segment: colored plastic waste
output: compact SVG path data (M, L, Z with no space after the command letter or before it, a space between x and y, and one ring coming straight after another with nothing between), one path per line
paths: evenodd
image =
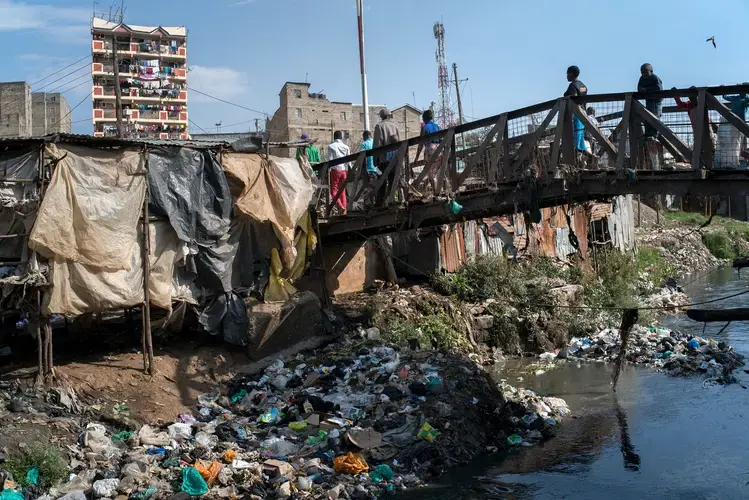
M157 488L148 488L148 489L136 492L131 493L129 497L132 500L147 500L154 495L158 491Z
M232 463L236 458L237 454L236 450L227 450L223 455L223 459L225 463Z
M446 208L448 212L453 214L456 215L462 210L463 206L454 200L450 201L446 203Z
M212 462L206 467L202 461L198 460L195 464L195 468L206 482L210 488L217 478L222 467L221 463L216 461Z
M288 423L288 427L291 429L298 432L304 431L307 428L308 424L306 421L296 421Z
M181 490L192 496L201 496L208 492L208 485L201 475L198 470L192 467L186 467L181 470L182 483L181 484Z
M22 493L9 489L4 489L0 494L0 500L24 500L24 497Z
M393 479L394 473L388 465L384 464L380 464L375 467L369 474L371 479L374 483L378 483L383 481L387 481Z
M514 446L518 446L522 444L523 440L519 435L515 434L508 436L507 441L509 445Z
M279 411L277 408L273 408L267 412L260 417L260 421L264 423L276 423L279 418Z
M39 468L36 466L32 466L27 472L25 479L24 484L29 485L38 485L39 479Z
M334 466L334 470L339 473L353 474L354 475L367 471L369 467L365 459L361 454L349 452L347 454L337 457L333 460Z
M132 431L122 431L122 432L115 434L112 436L112 440L117 441L126 441L135 433Z
M688 343L688 346L693 349L699 349L700 345L698 341L697 340L693 338L694 339L690 339Z
M146 454L153 455L165 455L166 453L166 449L161 447L157 448L148 449Z
M421 438L431 443L441 434L440 431L432 427L428 422L424 422L417 435L418 438Z
M240 401L247 395L248 391L245 389L241 389L240 391L230 397L233 403L236 403Z
M328 434L325 430L320 430L316 436L314 435L309 436L306 441L306 444L310 446L314 446L319 444L328 438Z

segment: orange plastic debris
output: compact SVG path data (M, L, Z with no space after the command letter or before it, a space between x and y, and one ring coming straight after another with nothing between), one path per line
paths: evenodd
M222 467L221 463L216 461L212 462L207 468L199 459L195 464L195 468L200 474L207 483L210 488L217 478Z
M223 459L225 463L230 464L236 459L237 454L236 450L227 450L223 455Z
M365 459L361 454L350 452L344 455L334 458L334 470L339 473L356 474L369 470L369 467Z

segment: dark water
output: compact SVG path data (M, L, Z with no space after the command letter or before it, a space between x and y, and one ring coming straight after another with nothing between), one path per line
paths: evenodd
M503 374L509 383L564 398L576 418L568 418L555 438L542 445L521 449L502 457L490 457L447 474L440 484L409 494L408 498L450 499L488 498L549 499L572 498L576 499L629 498L696 499L749 498L749 391L736 384L729 386L704 385L701 378L676 378L644 368L628 367L622 372L616 399L612 395L609 386L611 367L601 364L570 364L538 376L526 374L520 383L512 365L505 367ZM722 269L688 284L686 291L694 302L731 294L749 288L749 269L740 279L732 269ZM728 340L738 351L749 354L749 323L731 324L719 337L717 333L723 325L709 325L704 335ZM661 321L667 327L702 334L702 326L681 316ZM747 306L749 299L748 295L708 306L716 308ZM737 377L742 385L749 386L749 375L738 369Z

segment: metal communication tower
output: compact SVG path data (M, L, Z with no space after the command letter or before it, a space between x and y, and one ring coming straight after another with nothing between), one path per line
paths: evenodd
M438 67L438 86L440 99L436 119L441 128L447 128L455 125L454 113L451 100L450 76L446 60L445 45L445 32L444 25L440 22L436 22L433 29L434 35L437 41L436 59Z

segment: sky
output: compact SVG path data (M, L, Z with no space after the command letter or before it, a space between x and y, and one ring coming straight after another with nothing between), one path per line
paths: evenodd
M445 24L447 61L458 65L464 107L468 119L481 118L560 96L566 88L565 71L571 63L581 67L581 78L592 94L634 90L642 63L651 62L666 88L742 83L749 80L749 60L745 56L749 0L657 0L578 0L572 3L555 0L365 0L365 41L370 103L395 107L407 102L423 109L438 98L433 23L440 20ZM188 86L262 113L253 112L192 93L188 103L192 131L216 132L215 123L223 122L222 132L240 132L254 129L254 120L272 114L278 106L278 94L285 81L309 81L312 92L324 92L330 100L361 103L355 0L126 0L125 23L188 27ZM0 0L0 81L24 80L31 84L91 54L90 20L93 10L92 1L62 0ZM74 133L92 133L90 87L83 75L90 71L83 61L32 87L36 91L63 91L73 110ZM100 0L96 11L109 11L110 1ZM704 40L715 35L718 49ZM81 70L44 87L77 68Z

